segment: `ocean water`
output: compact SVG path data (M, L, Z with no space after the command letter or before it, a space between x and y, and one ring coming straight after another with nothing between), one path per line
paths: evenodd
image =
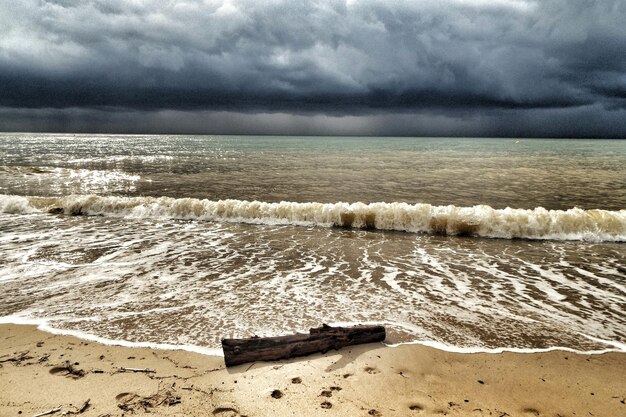
M626 350L626 140L591 140L326 137L175 136L0 134L0 321L38 323L48 330L125 343L172 345L209 351L220 347L220 338L286 334L326 323L384 323L388 328L388 343L420 342L463 351L567 348L581 351Z

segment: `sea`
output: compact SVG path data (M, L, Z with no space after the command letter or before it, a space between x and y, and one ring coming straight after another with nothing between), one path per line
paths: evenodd
M389 344L417 343L463 352L570 350L583 352L626 351L626 140L459 138L135 135L2 133L0 137L0 322L37 324L42 329L104 342L138 346L175 347L219 355L222 337L268 336L302 332L322 324L384 323Z

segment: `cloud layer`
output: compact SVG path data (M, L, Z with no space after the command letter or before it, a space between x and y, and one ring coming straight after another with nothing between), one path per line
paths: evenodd
M622 1L557 0L551 1L496 0L384 1L219 1L26 0L0 3L0 130L53 129L60 116L85 130L124 130L124 114L130 112L144 122L146 132L161 124L178 131L252 133L275 120L277 133L317 133L309 125L318 126L318 133L393 134L436 134L558 136L599 136L626 137L626 4ZM230 130L207 121L228 115ZM173 122L168 115L179 114Z

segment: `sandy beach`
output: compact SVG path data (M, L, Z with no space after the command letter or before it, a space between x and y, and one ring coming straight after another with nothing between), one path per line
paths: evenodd
M360 346L288 361L246 364L226 369L222 358L177 350L158 350L104 345L67 336L55 335L39 331L33 326L2 324L0 330L0 416L32 416L52 410L52 415L117 416L147 413L166 416L422 416L440 415L461 416L579 416L614 417L626 414L626 355L622 353L584 355L561 351L542 353L458 354L417 345L409 345L393 348L377 344Z
M125 417L150 416L213 417L626 417L626 29L626 1L450 0L446 1L124 0L0 0L0 417Z

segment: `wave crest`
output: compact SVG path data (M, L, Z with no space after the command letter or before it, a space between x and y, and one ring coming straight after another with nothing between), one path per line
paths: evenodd
M130 218L157 218L239 222L261 224L281 224L387 230L447 235L465 235L495 238L507 238L602 241L626 241L626 210L617 211L572 209L566 210L548 210L541 207L533 209L497 209L484 205L470 207L440 206L396 202L362 203L269 202L237 200L204 200L188 198L119 197L107 196L26 197L6 195L0 195L0 213L29 214L35 212L48 212L69 215L97 215Z

